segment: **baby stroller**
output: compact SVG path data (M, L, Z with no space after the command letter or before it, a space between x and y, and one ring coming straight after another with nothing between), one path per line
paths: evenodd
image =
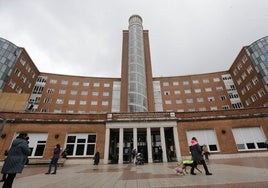
M136 165L143 165L144 164L144 160L143 155L142 153L137 153L136 158Z

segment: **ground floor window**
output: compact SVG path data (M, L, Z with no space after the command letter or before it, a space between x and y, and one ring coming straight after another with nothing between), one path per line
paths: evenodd
M253 150L266 149L265 142L265 137L263 132L261 128L259 127L249 127L247 128L233 128L232 130L236 144L238 151L251 150Z
M192 138L192 137L196 137L200 145L200 146L205 145L207 145L209 152L217 152L219 151L219 147L216 135L215 130L190 130L192 131L187 131L187 138L189 146L190 146L190 142Z
M46 144L47 139L48 135L48 133L28 133L29 139L29 148L31 149L31 153L29 157L42 157L43 155Z
M77 157L94 156L95 152L96 144L96 134L94 133L85 133L81 134L67 134L66 147L68 157Z

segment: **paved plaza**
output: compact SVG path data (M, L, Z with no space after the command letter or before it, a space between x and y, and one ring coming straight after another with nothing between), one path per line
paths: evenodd
M196 176L188 174L184 176L175 174L174 169L176 167L176 163L159 163L140 165L135 166L131 164L116 165L99 165L97 169L90 162L87 164L68 164L68 160L64 167L59 167L56 175L47 175L43 174L47 171L47 166L30 165L25 168L22 174L18 174L13 184L13 188L161 188L159 187L173 188L177 187L184 188L204 187L215 188L239 188L237 187L246 188L261 188L268 187L268 156L263 157L254 157L227 159L211 159L208 163L209 170L214 174L211 176L206 176L202 166L199 166L203 173L196 172Z

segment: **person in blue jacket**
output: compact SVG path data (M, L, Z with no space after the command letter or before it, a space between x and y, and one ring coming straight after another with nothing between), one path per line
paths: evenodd
M7 178L6 178L2 187L3 188L11 188L17 173L22 173L23 170L28 158L28 154L29 156L31 151L29 148L28 143L29 143L27 139L28 138L27 133L20 133L12 143L12 144L9 150L3 166L2 169L1 173L3 174L7 174Z
M47 174L51 174L49 173L53 174L56 174L57 170L58 162L58 160L60 156L61 149L60 144L57 144L55 147L53 154L53 158L52 156L49 166L48 172L44 173ZM54 167L54 172L51 173L51 169L53 165Z

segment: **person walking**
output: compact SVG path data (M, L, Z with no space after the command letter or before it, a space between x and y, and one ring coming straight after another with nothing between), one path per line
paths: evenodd
M100 158L100 153L98 152L96 152L94 156L94 165L98 166Z
M57 144L55 147L53 154L53 156L50 162L48 172L44 173L47 174L51 174L49 173L53 174L56 174L57 171L58 161L60 155L61 147L60 149L60 144ZM54 172L51 173L51 169L53 165L54 167Z
M210 173L207 167L205 160L203 159L202 152L200 145L199 146L198 141L194 136L191 141L190 151L192 156L192 160L194 161L194 165L191 168L191 173L192 175L196 175L196 173L194 173L194 170L198 163L200 162L203 166L206 173L206 175L212 175L212 173Z
M11 147L9 150L3 166L2 169L1 173L3 174L7 174L7 176L2 187L3 188L12 188L12 185L17 173L22 173L28 157L28 154L29 156L31 151L29 148L27 138L27 133L20 133L12 143Z
M209 157L210 153L209 153L207 145L204 144L202 148L203 154L205 158L205 160L209 160Z

